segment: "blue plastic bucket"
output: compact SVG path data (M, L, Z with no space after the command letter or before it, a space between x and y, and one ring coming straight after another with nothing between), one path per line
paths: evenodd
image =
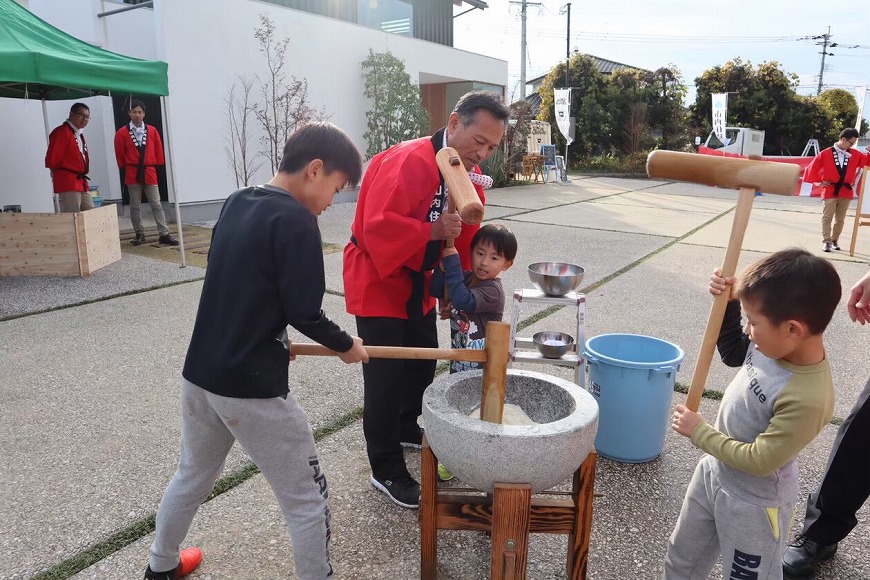
M599 426L595 443L596 451L601 455L620 462L637 463L653 460L661 454L669 422L676 374L684 357L684 351L678 346L658 338L631 334L605 334L586 340L584 354L589 364L589 390L599 403Z

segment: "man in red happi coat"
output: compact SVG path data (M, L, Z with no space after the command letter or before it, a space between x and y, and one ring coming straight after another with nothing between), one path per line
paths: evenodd
M854 128L847 128L840 133L838 142L832 146L821 151L812 161L806 172L805 181L816 183L824 188L821 196L824 203L822 218L823 251L840 250L838 239L842 231L848 207L854 195L853 190L858 169L867 165L870 159L866 154L852 148L857 142L860 133ZM833 232L831 226L833 220Z
M358 334L366 345L418 347L437 347L435 299L428 294L429 279L441 256L444 240L456 238L456 249L468 259L468 247L475 227L462 225L457 214L445 212L446 194L435 160L436 151L448 146L456 149L466 170L480 178L478 166L497 149L507 126L509 112L500 95L485 91L473 91L460 98L445 127L428 137L402 142L373 157L361 184L351 238L344 252L344 283L347 311L356 317ZM418 507L420 487L407 470L402 447L420 447L422 433L416 421L421 409L422 393L434 377L435 361L372 359L363 368L364 392L363 427L372 474L369 481L398 505L414 509Z
M89 160L88 149L82 130L87 126L90 117L89 106L79 102L72 105L68 119L49 134L49 142L44 165L51 170L53 190L59 197L59 207L61 212L78 212L94 208L88 185Z
M160 201L156 167L165 163L162 141L155 127L145 124L145 104L139 100L131 100L129 114L131 122L118 130L114 139L114 145L118 166L124 169L124 182L128 189L130 200L130 215L135 234L133 245L140 245L146 242L143 226L141 220L141 200L144 193L151 208L158 230L160 244L178 245L178 241L169 233L163 208Z

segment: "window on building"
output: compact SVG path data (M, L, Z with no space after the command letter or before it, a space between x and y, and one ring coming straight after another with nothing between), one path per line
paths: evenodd
M365 26L391 33L413 37L413 6L401 0L358 0L358 23Z

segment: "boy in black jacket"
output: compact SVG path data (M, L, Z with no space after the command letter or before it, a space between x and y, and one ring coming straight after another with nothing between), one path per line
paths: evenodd
M213 233L208 266L196 320L183 371L182 392L182 435L180 464L160 504L146 579L172 580L193 572L203 557L198 547L178 551L200 504L205 500L222 470L227 454L236 439L266 477L289 524L297 576L302 579L323 579L334 575L329 559L330 517L326 479L319 465L308 417L288 391L288 325L337 352L344 363L367 362L368 357L359 338L348 335L325 315L321 308L325 285L321 240L316 216L332 204L333 196L347 184L356 185L361 175L361 156L344 132L329 123L315 123L304 127L287 139L278 171L268 184L238 190L226 200Z

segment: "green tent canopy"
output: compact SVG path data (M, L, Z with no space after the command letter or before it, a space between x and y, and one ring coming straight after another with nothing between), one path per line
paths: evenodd
M97 95L133 93L164 96L168 94L167 64L159 61L146 61L116 54L96 47L61 31L37 17L13 0L0 0L0 97L15 98L30 98L42 100L68 100Z

